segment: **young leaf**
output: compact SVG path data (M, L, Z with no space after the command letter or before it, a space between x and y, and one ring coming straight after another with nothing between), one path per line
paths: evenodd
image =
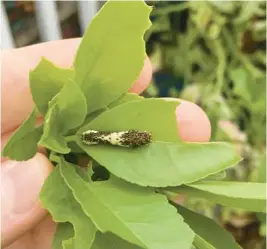
M37 127L35 126L37 113L34 109L31 114L29 116L24 122L13 134L8 141L3 150L2 155L2 156L7 157L8 157L13 160L22 161L31 159L36 153L38 149L37 145L41 137L42 133L42 126Z
M95 240L92 246L92 249L142 249L142 248L136 245L130 243L113 234L108 232L103 234L99 232L97 232Z
M82 40L77 52L74 64L75 70L75 79L77 83L81 85L87 99L88 111L91 112L106 106L115 100L129 89L138 77L142 69L145 58L145 43L143 39L144 34L151 24L149 17L152 8L148 6L142 1L113 1L109 0L102 8L90 24Z
M186 208L174 203L172 203L177 209L178 213L182 215L186 223L193 229L196 234L194 241L194 245L199 249L224 249L228 248L235 249L241 249L241 247L237 244L233 238L230 233L229 233L213 220L209 218L194 212Z
M51 62L44 58L42 58L40 62L35 69L31 71L29 76L30 80L30 85L32 96L37 108L41 114L45 115L48 109L48 104L52 99L55 95L57 95L60 90L67 81L74 78L74 73L73 69L66 69L60 68L55 65Z
M68 222L63 222L65 223L59 223L57 224L57 228L56 232L54 236L52 247L54 249L65 249L63 245L64 242L68 240L71 240L74 235L74 230L72 224Z
M144 188L134 185L129 184L114 177L112 177L107 181L92 182L89 178L86 182L76 171L75 168L65 164L60 164L61 173L69 187L71 188L76 199L81 205L84 211L93 221L101 232L105 232L110 231L123 239L144 248L151 249L174 249L178 248L189 249L192 243L194 235L193 231L184 223L181 216L177 215L176 211L168 203L167 199L163 196L155 193L152 189Z
M175 113L176 109L180 102L174 101L168 101L161 99L156 99L152 98L150 99L145 99L138 101L131 101L122 105L117 106L109 110L104 112L93 120L88 124L82 127L78 133L91 129L95 130L104 131L120 131L132 129L135 129L143 131L148 131L152 133L152 141L164 141L168 142L179 141L178 134L177 123Z
M138 148L118 148L114 146L98 145L86 145L77 139L77 142L82 149L96 161L106 168L113 174L129 182L144 186L162 187L171 186L178 186L187 183L193 182L226 169L236 164L240 159L233 147L226 143L190 143L178 142L174 143L158 142L154 142L146 146ZM159 136L162 136L159 131Z
M92 222L84 213L77 201L74 199L71 191L65 183L61 175L58 167L56 167L44 184L40 194L40 199L44 208L47 209L52 216L55 222L70 222L74 228L75 234L72 241L67 240L69 245L71 243L74 249L90 249L95 237L96 229L95 225Z
M236 208L240 208L246 210L258 212L266 212L266 184L264 183L237 182L218 181L203 181L190 184L187 186L182 186L174 188L170 188L171 191L190 195L190 196L204 198L216 203L227 206Z
M49 109L45 117L44 130L40 143L43 146L59 153L65 154L70 152L66 142L63 136L65 134L70 130L82 124L85 118L87 111L86 100L79 86L73 81L69 80L63 87L59 93L53 99L49 104Z

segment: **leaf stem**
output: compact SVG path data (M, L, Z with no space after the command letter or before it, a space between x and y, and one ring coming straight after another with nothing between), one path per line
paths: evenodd
M77 137L77 135L73 135L65 137L65 140L68 142L75 141Z

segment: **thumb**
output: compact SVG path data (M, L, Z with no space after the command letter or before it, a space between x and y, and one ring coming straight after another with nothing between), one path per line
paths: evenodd
M47 158L43 154L37 153L33 158L27 161L20 162L8 160L2 163L1 185L1 201L2 205L1 216L1 242L3 247L11 243L24 233L31 229L43 219L46 214L46 212L41 206L39 199L39 193L46 178L52 170L53 166Z

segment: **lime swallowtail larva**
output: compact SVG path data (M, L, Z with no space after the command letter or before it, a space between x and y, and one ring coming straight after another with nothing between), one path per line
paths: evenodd
M83 132L81 138L82 142L88 145L104 144L108 144L117 146L126 147L130 147L134 148L149 144L151 141L151 133L144 131L130 130L126 131L114 132L107 132L91 130L90 130Z

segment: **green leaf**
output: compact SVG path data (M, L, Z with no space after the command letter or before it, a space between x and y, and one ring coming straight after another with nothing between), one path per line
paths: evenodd
M45 115L48 109L48 104L52 99L60 90L67 81L74 78L74 73L73 69L68 69L60 68L55 65L51 62L44 58L42 58L40 62L35 69L31 71L29 76L30 80L30 85L32 96L37 108L41 114Z
M235 182L219 181L203 181L190 184L187 186L182 186L174 188L169 188L171 191L184 194L187 194L194 197L204 198L208 200L222 205L251 211L260 212L266 212L266 183Z
M36 153L38 149L38 143L42 134L42 126L37 127L35 126L37 114L36 110L33 110L29 116L23 123L13 134L9 139L2 152L2 156L7 157L13 160L22 161L31 159Z
M213 220L190 210L177 204L173 203L173 204L177 209L178 213L182 215L185 221L191 228L196 234L194 241L194 245L199 249L224 249L228 248L235 249L242 249L234 240L230 233L229 233Z
M59 153L65 154L70 152L65 139L63 136L70 130L82 124L86 116L87 110L86 104L86 100L79 86L73 81L69 80L63 87L59 93L52 100L49 104L49 109L45 117L44 132L40 142L43 146Z
M93 244L92 249L140 249L142 248L138 246L130 243L111 233L105 233L103 234L99 232L97 232L95 240Z
M177 123L175 113L176 109L180 102L174 101L167 101L163 99L156 99L152 98L150 99L145 99L138 101L131 101L122 105L117 106L109 110L104 112L89 123L81 128L78 133L91 129L101 131L120 131L132 129L135 129L143 131L148 131L152 133L152 141L164 141L168 142L179 141L178 134ZM99 148L92 146L88 147L88 150L95 149L99 150Z
M57 228L56 232L54 236L52 247L54 249L64 249L63 245L64 241L69 240L71 240L74 235L74 230L72 224L68 222L64 222L66 223L59 223L57 224Z
M74 199L71 191L65 183L61 175L58 167L56 167L54 171L49 175L42 188L40 195L40 199L44 208L47 209L52 216L55 222L70 222L74 226L75 235L72 240L66 244L72 244L74 249L90 249L95 237L96 229L95 225L92 222L84 213L77 201ZM66 163L66 167L72 167L71 164ZM60 165L65 162L61 161Z
M77 83L81 85L87 99L88 111L91 112L104 107L114 101L130 88L141 72L146 57L145 48L145 43L143 39L144 34L151 24L149 17L152 8L148 6L142 1L128 2L110 0L102 8L90 24L82 40L76 55L74 64L75 70L75 79Z
M91 146L83 144L77 135L77 143L86 153L97 161L115 175L130 182L139 184L139 185L160 187L175 186L185 183L193 182L209 175L217 173L237 163L241 159L236 153L234 147L224 143L185 143L179 140L177 133L177 125L175 111L177 105L177 101L168 101L161 99L155 99L151 98L138 101L134 101L115 107L110 110L104 112L98 116L88 124L81 128L78 134L90 129L102 131L120 131L132 129L145 130L151 132L153 141L178 142L172 143L154 142L148 146L136 149L120 148L109 146ZM215 156L217 160L212 160ZM190 165L190 171L187 169ZM157 110L156 112L151 110Z
M174 249L178 248L189 249L192 243L194 235L193 231L184 223L181 216L177 215L176 211L169 205L165 196L154 193L153 189L144 188L124 182L112 176L108 181L93 182L88 178L86 181L78 175L74 167L68 167L62 164L60 166L61 173L69 187L71 188L76 199L81 205L85 213L92 219L94 223L101 232L105 232L110 231L123 239L144 248L155 249Z
M164 187L169 186L178 186L187 183L193 182L224 170L236 164L240 159L233 147L226 143L186 143L182 142L178 143L154 142L146 146L138 148L118 148L114 146L96 145L86 145L77 139L77 142L84 151L95 160L110 171L113 174L129 182L138 184L142 186ZM162 136L159 131L159 136Z

